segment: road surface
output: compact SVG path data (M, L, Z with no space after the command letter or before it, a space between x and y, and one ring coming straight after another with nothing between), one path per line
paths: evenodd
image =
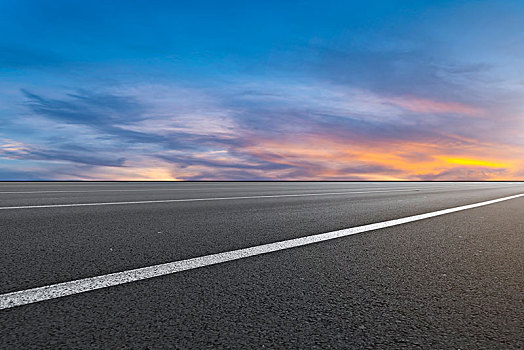
M2 349L61 348L323 348L524 349L524 195L524 183L470 183L308 182L103 183L53 182L49 183L0 183L0 320Z

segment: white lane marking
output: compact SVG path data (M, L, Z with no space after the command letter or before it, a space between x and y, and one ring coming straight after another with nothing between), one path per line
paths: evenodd
M524 196L524 192L516 195L486 201L412 216L334 231L293 239L246 248L162 264L72 281L8 293L0 295L0 310L76 294L165 275L245 258L312 244L344 237L369 231L381 229L456 212L488 205L517 198Z
M209 189L205 188L198 188L170 189L160 188L138 189L123 189L101 190L95 190L97 189L89 190L48 190L26 191L0 191L0 194L28 194L51 193L83 193L106 192L141 192L164 191L198 191L221 190L231 190L254 191L261 191L261 189L257 189L255 188L251 190L244 188L230 187L228 188L213 188ZM366 190L370 189L377 190L384 190L389 188L379 188L369 187L367 188L362 188L359 190ZM280 189L276 188L274 189L263 189L263 191L283 191ZM437 189L446 188L448 187L428 187L424 189ZM294 189L289 189L290 192ZM330 188L332 190L334 189Z
M1 191L0 194L26 194L49 193L80 193L103 192L140 192L163 191L178 191L187 190L185 191L193 190L191 191L200 190L210 190L206 188L186 188L182 189L182 188L177 189L155 188L151 188L147 189L122 189L100 190L95 189L91 190L48 190L26 191ZM233 187L227 188L212 188L212 190L233 189L238 189Z
M29 194L52 193L84 193L107 192L142 192L165 191L208 191L211 189L201 188L170 189L156 188L152 188L148 189L124 189L102 190L50 190L28 191L1 191L0 194ZM234 190L251 191L255 192L257 191L261 191L261 189L254 189L252 190L244 188L236 188L232 187L230 188L213 188L210 190ZM385 190L389 188L379 188L369 187L367 188L362 188L359 190ZM281 189L276 188L274 189L263 189L263 191L269 192L282 191ZM424 187L425 190L432 189L445 189L449 187ZM423 188L411 188L411 190L421 189ZM293 189L287 190L292 191Z
M20 191L0 191L0 194L27 194L50 193L77 193L100 192L137 192L160 191L180 191L199 190L203 191L210 190L223 190L227 189L238 190L250 190L252 187L246 188L241 186L235 187L219 187L185 188L179 188L175 189L171 188L157 188L153 187L146 189L128 189L124 188L116 189L96 189L96 187L103 186L108 186L119 187L112 185L102 185L91 184L87 185L77 185L80 187L91 187L94 189L84 190L75 189L67 190L42 190ZM493 185L493 188L497 188L503 185L521 185L524 183L515 183L517 182L505 183L494 182L492 183L464 183L443 182L439 183L431 183L422 189L444 189L453 188L453 186L459 186L463 187L472 186L476 187L488 185L489 186ZM364 184L365 187L361 187L360 190L368 190L372 189L377 190L387 189L390 187L375 187ZM323 185L341 186L338 183L324 183ZM275 191L281 191L277 186L268 190ZM55 187L61 186L64 187L72 187L75 185L55 185ZM402 185L408 188L409 183ZM253 190L259 190L256 186ZM487 190L492 187L486 187Z
M136 201L114 202L84 203L60 204L33 205L23 206L14 206L0 207L0 210L19 209L53 208L62 207L73 207L92 206L115 205L138 204L164 203L179 202L207 201L232 200L266 198L298 197L315 196L337 195L352 194L382 193L397 192L407 192L420 191L420 189L407 189L405 190L395 190L373 191L360 191L340 192L318 193L294 194L267 195L247 196L223 197L200 198L180 199L154 200Z
M53 208L62 207L73 207L92 206L115 205L140 204L168 203L173 202L182 202L205 201L228 200L250 199L263 198L297 197L334 195L355 194L378 193L401 192L426 191L442 189L448 189L445 187L440 188L434 187L426 187L424 188L398 189L399 190L386 189L382 190L362 191L335 192L321 193L291 194L269 195L247 196L223 197L200 198L180 199L154 200L134 201L112 202L79 203L63 204L28 205L22 206L10 206L0 207L0 210L19 209ZM95 191L84 191L87 192L97 192Z
M171 188L155 188L153 187L148 189L111 189L107 190L103 189L79 190L45 190L23 191L0 191L0 194L30 194L53 193L84 193L107 192L141 192L164 191L197 191L220 190L241 190L246 191L251 190L241 187L229 187L207 188L179 188L175 189ZM451 189L450 186L429 186L422 188L411 188L411 190L420 189L428 190L441 189ZM389 189L386 187L364 187L359 190L384 190ZM283 191L277 188L271 189L264 189L264 191ZM260 191L261 189L254 188L253 191ZM490 189L490 187L486 187L486 189ZM410 189L409 187L404 189Z

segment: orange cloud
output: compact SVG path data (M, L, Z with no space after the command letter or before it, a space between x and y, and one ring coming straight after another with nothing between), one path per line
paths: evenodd
M449 144L434 142L410 142L406 141L386 142L353 142L349 140L341 140L319 135L305 135L300 137L279 140L269 139L258 139L242 151L261 161L284 165L284 167L266 170L256 168L255 160L249 171L251 178L258 178L292 180L374 180L378 181L391 180L518 180L521 176L524 165L522 160L507 156L520 153L512 148L495 148L488 144L475 144L466 148L461 147L454 153L449 151ZM207 180L222 179L215 167L202 164L187 165L180 167L174 162L157 160L153 162L147 158L127 162L125 167L100 167L77 179L118 180L180 180L196 178ZM226 152L216 152L212 151L205 154L195 154L195 159L206 159L211 156L216 161L226 164L241 164L242 160L228 156Z
M524 166L520 159L508 157L512 154L519 154L518 150L500 147L494 151L491 145L479 143L465 148L461 147L457 154L450 153L448 144L399 141L394 142L354 143L350 141L343 142L326 137L308 136L297 139L280 141L272 140L258 140L257 144L248 148L249 152L264 160L291 166L291 169L306 169L304 173L295 178L306 180L315 179L410 180L439 179L518 180ZM281 178L290 178L281 172ZM292 174L294 170L289 170L288 174Z
M444 160L450 163L455 164L470 166L480 166L484 167L501 168L505 167L508 165L505 163L500 163L493 161L481 160L477 159L457 158L447 158L443 157Z

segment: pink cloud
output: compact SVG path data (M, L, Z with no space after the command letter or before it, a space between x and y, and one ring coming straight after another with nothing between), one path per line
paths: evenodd
M478 116L482 115L482 109L456 102L444 102L421 98L413 96L404 96L402 97L398 97L388 98L387 101L397 106L415 113L430 113L445 114L443 113L459 114L471 116Z

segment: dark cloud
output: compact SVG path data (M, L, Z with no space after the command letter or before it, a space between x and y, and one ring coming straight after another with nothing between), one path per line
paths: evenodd
M26 104L33 113L51 120L67 124L78 125L84 125L92 128L96 131L95 136L101 139L110 140L114 139L121 147L126 147L126 144L134 144L138 143L153 144L169 149L197 149L203 146L224 145L238 146L242 141L228 135L224 136L182 132L171 132L160 135L158 133L137 131L128 129L131 123L146 121L150 118L148 106L141 103L135 98L131 96L120 96L109 94L94 93L83 90L70 94L64 99L54 99L46 98L26 90L21 90L27 99Z
M118 137L120 141L125 142L148 143L158 143L166 141L164 137L157 135L150 134L129 130L125 128L126 124L147 119L146 108L131 97L106 94L97 94L84 91L81 90L74 94L69 94L67 99L49 99L25 90L21 90L27 99L26 105L36 114L52 120L68 124L76 124L88 126L93 128L100 132L99 136L103 138L104 134Z
M384 166L378 165L362 165L360 166L354 166L346 167L342 168L337 171L340 175L342 177L347 175L351 176L352 175L356 175L367 174L372 175L376 174L391 175L401 174L402 170Z
M24 89L21 90L27 100L26 104L34 113L67 123L91 125L95 126L102 125L110 125L116 122L120 123L124 123L146 119L144 115L145 108L132 97L126 96L119 96L108 94L98 94L80 90L76 93L67 95L68 99L52 99L43 97Z
M82 151L78 149L75 151L66 151L58 149L45 149L41 148L35 149L30 149L26 148L22 150L12 151L2 151L2 156L15 159L54 161L66 161L81 164L96 166L103 166L120 167L124 166L125 158L121 157L115 157L99 155L94 155L88 150ZM78 148L83 149L83 146Z
M24 154L24 159L44 160L51 161L65 161L96 166L101 166L120 167L124 166L125 160L123 157L117 158L110 157L106 158L98 156L92 156L94 155L67 152L55 150L44 150L42 151L29 151Z
M165 155L157 155L158 158L177 164L182 167L186 167L196 165L214 168L227 168L241 170L278 170L287 169L291 167L290 165L265 161L256 158L252 156L249 157L254 164L245 164L250 161L245 158L250 155L242 154L244 159L242 162L238 162L198 158L186 155L181 156Z
M267 176L257 174L249 171L237 170L232 170L214 169L207 171L203 171L197 175L193 176L185 177L174 173L173 176L178 177L184 180L220 180L243 181L253 181L274 180L274 178Z

